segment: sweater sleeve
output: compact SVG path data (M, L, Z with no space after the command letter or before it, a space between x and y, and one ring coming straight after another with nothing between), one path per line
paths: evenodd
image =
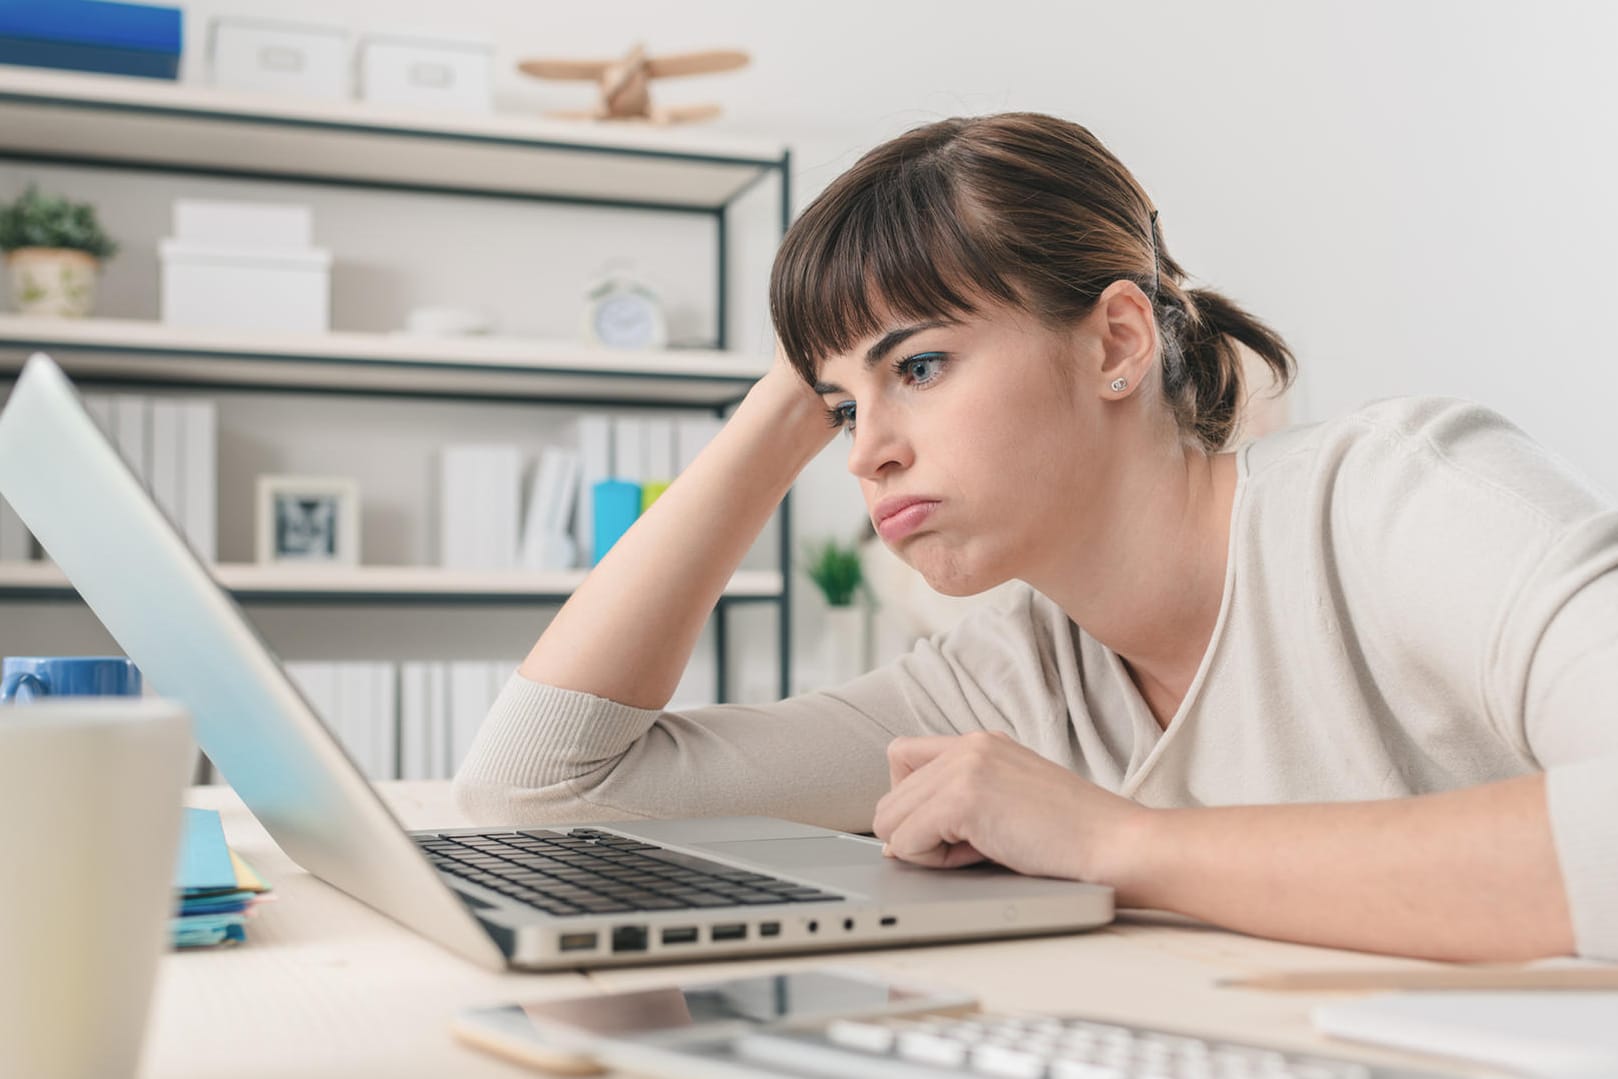
M721 704L679 711L635 708L580 691L539 684L514 673L492 706L455 778L457 804L476 822L505 825L634 818L764 814L851 831L869 831L876 801L888 790L886 746L895 736L962 733L985 728L1019 735L1019 728L1065 722L1065 708L1045 683L1050 643L1037 640L1048 629L1028 589L970 614L953 628L918 642L910 653L843 686L761 705Z
M1521 732L1530 752L1546 773L1548 809L1579 955L1618 960L1618 512L1607 512L1573 529L1548 552L1508 617L1501 640L1501 670L1525 672L1513 681L1514 699L1521 702Z

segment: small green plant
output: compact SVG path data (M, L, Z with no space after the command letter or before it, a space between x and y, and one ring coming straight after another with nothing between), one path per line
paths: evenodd
M810 544L803 558L807 575L821 590L828 604L833 607L845 607L853 605L855 595L863 585L863 574L857 545L852 544L844 545L831 538L817 544Z
M31 247L80 250L100 259L111 257L117 250L117 245L101 228L92 205L74 202L62 197L41 194L31 183L23 194L12 203L0 207L0 251L6 252Z

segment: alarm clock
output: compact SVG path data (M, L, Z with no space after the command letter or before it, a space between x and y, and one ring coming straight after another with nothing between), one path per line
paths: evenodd
M651 288L629 275L617 274L605 279L587 293L581 334L586 341L612 348L639 349L662 349L667 345L667 329L661 303Z

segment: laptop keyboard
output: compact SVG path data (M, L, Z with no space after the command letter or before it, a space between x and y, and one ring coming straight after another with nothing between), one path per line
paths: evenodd
M473 835L421 835L414 837L435 868L554 915L596 914L819 902L846 898L807 885L741 869L598 830L576 829L569 832L508 832Z

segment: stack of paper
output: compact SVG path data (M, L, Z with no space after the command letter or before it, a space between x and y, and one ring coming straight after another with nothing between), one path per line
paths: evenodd
M200 947L245 940L245 923L256 905L268 898L268 887L226 844L219 816L215 811L187 808L176 884L179 900L179 912L171 921L171 938L176 948Z

